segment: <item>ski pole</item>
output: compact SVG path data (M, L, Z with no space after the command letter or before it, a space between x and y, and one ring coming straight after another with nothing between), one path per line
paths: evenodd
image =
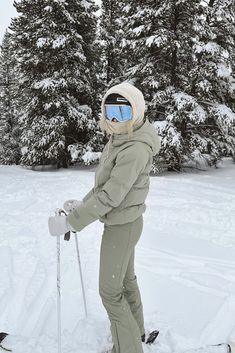
M61 298L60 273L60 236L58 236L56 237L57 251L57 321L58 339L58 353L61 353ZM56 215L60 215L61 214L61 210L57 210L55 211Z
M78 240L77 233L75 232L74 231L76 248L78 264L79 268L81 284L82 288L83 298L85 313L85 314L87 318L87 307L85 293L83 279L81 267L81 264L79 251Z
M77 256L78 266L79 268L80 278L82 290L83 299L85 314L86 318L88 316L87 307L86 299L85 294L83 278L81 266L80 253L79 254L78 238L76 230L71 232L74 233L75 239L76 250ZM70 240L70 232L67 232L64 237L64 240ZM63 210L61 209L59 214L64 213L66 217L67 215L67 213Z
M60 238L58 235L57 240L57 310L58 328L58 353L61 353L61 301L60 282Z

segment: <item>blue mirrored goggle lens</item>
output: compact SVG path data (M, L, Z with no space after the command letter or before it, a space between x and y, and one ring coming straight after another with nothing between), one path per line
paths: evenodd
M111 105L107 104L106 106L105 104L105 112L106 118L112 121L113 118L117 119L120 122L122 122L130 120L132 117L132 107L128 105Z

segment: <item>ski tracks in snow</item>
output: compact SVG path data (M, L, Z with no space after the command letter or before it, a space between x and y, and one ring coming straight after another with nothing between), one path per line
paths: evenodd
M198 174L173 174L151 178L151 184L144 221L143 233L136 249L136 271L143 299L146 334L157 328L160 332L155 344L151 346L144 346L145 353L177 353L208 344L213 344L235 338L235 239L234 235L235 221L234 167L226 162L220 170L203 172ZM2 331L16 332L17 336L9 336L6 340L6 346L13 348L15 353L57 353L56 306L56 241L48 235L47 222L48 216L55 207L61 207L66 199L83 197L93 184L94 174L87 171L74 170L38 173L15 166L9 167L1 166L1 180L0 196L4 202L1 220L0 263L1 267L0 286L0 327ZM89 317L85 320L80 281L78 271L74 239L62 243L61 262L63 335L62 340L63 353L96 353L112 346L108 319L98 294L99 249L103 225L95 223L88 226L78 237L88 308Z

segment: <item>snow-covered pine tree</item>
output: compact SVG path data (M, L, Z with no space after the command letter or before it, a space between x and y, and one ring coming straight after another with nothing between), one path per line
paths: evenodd
M101 15L99 27L99 34L100 44L102 51L102 61L104 84L104 89L114 84L115 80L122 77L124 70L124 59L121 46L120 44L123 37L122 8L122 2L117 0L103 0L101 7Z
M235 93L233 61L235 50L235 22L234 1L228 0L222 2L217 0L210 0L204 3L202 15L197 22L198 26L193 47L194 60L192 69L189 71L189 75L191 83L191 89L190 94L196 98L198 103L205 112L206 116L205 122L197 127L200 136L194 143L199 145L198 152L198 157L203 159L203 153L208 154L210 159L215 161L223 156L235 156ZM200 137L204 138L200 142Z
M92 115L92 109L95 99L92 82L94 54L92 44L94 39L96 27L96 18L94 12L98 9L93 0L23 0L13 3L19 15L12 20L10 28L13 32L14 47L21 77L20 81L21 103L24 110L21 120L23 127L22 139L23 143L21 163L25 165L55 164L59 167L67 167L72 158L68 146L75 143L81 147L77 154L77 159L82 160L83 148L89 140L89 133L96 128L97 123Z
M123 38L123 23L122 2L115 0L103 0L101 3L100 15L98 23L97 42L97 50L99 54L98 66L99 68L99 87L97 90L97 97L99 100L98 112L100 113L100 106L102 98L108 88L122 81L123 74L125 71L125 59L124 54L122 51L121 42ZM107 135L97 131L97 136L99 140L99 146L97 146L96 150L100 150L107 141Z
M96 13L97 19L97 25L96 30L95 39L92 44L94 56L93 59L92 71L90 72L92 79L93 88L94 94L93 115L97 122L95 129L91 131L90 136L89 142L85 145L83 158L82 158L85 164L89 164L96 163L104 146L107 141L102 131L100 131L98 122L100 118L100 110L101 102L104 92L106 88L106 73L103 67L104 65L104 57L103 42L101 39L101 33L102 29L100 25L101 17L101 3ZM74 144L69 146L71 153L73 157L73 161L77 161L78 152L80 148L79 144Z
M198 42L201 36L208 41L206 26L210 29L211 34L216 38L217 29L208 25L207 16L211 2L204 3L200 0L189 2L183 0L173 1L153 1L143 2L139 0L134 3L130 2L124 8L127 18L125 31L126 35L124 45L129 51L129 60L130 66L126 73L126 78L133 80L143 91L148 104L148 110L147 115L150 121L155 121L155 125L162 137L162 147L160 153L160 160L169 170L174 169L180 170L183 165L191 162L194 166L203 161L210 164L218 159L220 155L220 145L214 134L217 125L222 123L215 119L211 122L213 111L210 104L216 104L228 118L223 120L224 127L222 130L224 142L223 147L227 142L227 149L233 145L231 134L226 138L224 131L230 127L233 115L229 108L225 111L224 103L221 94L214 90L209 103L205 104L193 89L195 84L194 69L200 65L197 55ZM227 17L222 20L224 35L231 26L233 14L228 15L229 10L224 7ZM153 171L157 171L159 163L159 157L153 165ZM228 87L228 78L221 78L224 85ZM210 62L210 58L206 57L206 62ZM205 72L205 76L209 73Z
M94 8L95 12L97 26L94 28L95 34L93 33L91 37L91 31L87 31L87 38L84 37L84 39L89 46L89 50L92 55L88 55L88 59L90 60L90 68L89 72L91 80L91 90L94 94L92 96L92 104L91 104L93 115L96 121L96 124L92 125L88 132L88 142L86 143L75 142L69 145L68 148L73 162L81 161L87 165L92 164L96 164L105 143L103 133L99 131L99 127L98 123L100 111L100 106L103 93L104 85L104 79L102 67L102 49L99 37L99 31L100 27L98 24L100 20L100 7L98 6Z
M162 137L162 148L160 152L160 161L170 168L171 166L181 163L180 159L183 152L183 146L178 129L180 130L180 126L176 127L172 118L171 110L172 106L174 111L173 95L181 90L182 81L187 81L185 76L190 65L189 52L192 44L187 31L192 24L193 14L198 3L197 0L192 6L182 1L153 1L143 2L139 0L134 3L123 0L124 7L123 9L126 17L124 29L125 37L122 43L124 47L125 52L129 51L128 61L128 67L125 76L143 91L147 103L148 109L146 114L150 121L159 121L156 125ZM153 171L157 171L159 164L159 158L153 162Z
M20 132L18 120L17 99L16 93L17 91L17 74L15 68L15 60L11 46L11 41L9 32L6 29L0 49L0 164L18 164L20 159L20 148L19 144L20 136Z

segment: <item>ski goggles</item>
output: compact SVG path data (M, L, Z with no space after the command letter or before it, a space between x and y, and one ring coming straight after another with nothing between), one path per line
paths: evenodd
M120 122L124 122L132 119L132 108L130 105L112 104L104 104L105 112L105 116L108 120L112 121L113 118L117 119Z

